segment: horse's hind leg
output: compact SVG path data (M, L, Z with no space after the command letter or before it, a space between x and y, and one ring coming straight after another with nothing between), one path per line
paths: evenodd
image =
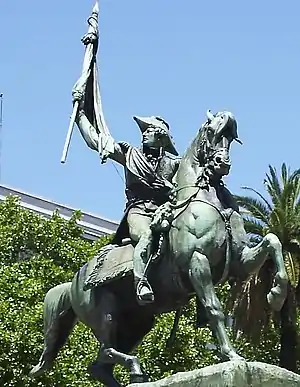
M142 370L139 360L136 356L132 356L126 353L117 350L111 347L108 348L104 345L102 345L99 351L96 361L91 364L89 368L89 371L92 377L102 382L105 386L110 387L121 387L120 383L115 379L113 375L113 370L116 363L122 365L130 371L130 375L131 383L135 383L147 381L145 375Z
M118 387L120 385L114 377L113 374L113 368L116 363L122 365L129 370L132 378L137 381L138 377L141 379L144 375L137 357L121 352L125 350L125 345L118 345L119 327L124 330L123 326L126 326L126 318L122 321L118 312L115 296L110 293L102 291L100 302L97 307L97 312L93 312L92 316L94 323L90 324L95 335L99 341L103 343L99 350L96 360L90 365L89 370L90 375L104 384L109 387ZM128 330L127 333L129 336L133 333Z
M106 348L112 347L115 341L116 323L116 304L114 295L101 289L98 294L100 298L97 304L96 310L92 311L89 316L89 321L86 322L92 329L95 336L101 344L97 357L91 364L88 369L90 376L99 381L108 387L119 387L121 386L117 380L113 377L113 370L114 366L117 362L106 353Z
M217 339L220 346L221 354L228 360L236 360L243 359L236 352L230 341L226 331L224 321L225 319L220 302L217 296L213 285L209 261L206 256L198 252L194 252L190 264L190 279L198 297L205 308L211 328Z
M287 292L287 287L288 279L282 254L282 247L278 238L275 234L269 233L263 239L257 246L250 248L246 246L242 251L241 260L241 264L244 272L248 275L250 275L258 272L269 256L270 256L274 263L276 268L275 283L267 297L269 305L278 312L282 307L286 298Z
M118 320L116 326L115 338L114 343L114 347L108 347L104 345L99 352L98 359L100 367L106 367L109 363L120 364L129 370L131 383L135 383L144 382L148 380L147 376L143 371L138 357L129 354L141 341L144 336L150 331L154 324L154 317L152 313L145 313L145 309L139 307L132 310L130 314L118 315Z
M129 313L125 315L119 316L119 322L117 332L117 349L125 353L131 353L142 340L145 335L151 330L154 324L155 320L153 313L149 312L146 312L145 308L138 307ZM139 361L137 357L133 357L133 364L136 362L139 366L132 366L130 373L130 377L131 383L135 383L144 382L148 381L148 376L144 372L141 367Z

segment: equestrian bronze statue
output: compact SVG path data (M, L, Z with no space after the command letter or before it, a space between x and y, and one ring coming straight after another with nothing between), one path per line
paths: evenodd
M176 310L187 304L192 297L196 297L218 343L222 358L229 360L243 360L231 343L225 328L223 311L214 287L230 279L245 279L258 271L267 259L273 260L275 268L273 287L267 296L269 306L275 310L280 310L286 298L287 278L280 241L275 234L267 234L256 247L251 246L245 231L243 219L231 193L225 186L222 178L229 174L231 166L230 153L231 145L238 141L237 122L232 112L222 111L215 114L207 111L207 118L180 159L169 134L169 125L160 117L135 118L143 134L143 141L140 149L123 142L117 142L111 137L103 118L99 91L95 85L96 73L95 58L98 34L95 21L96 9L94 9L93 31L83 39L89 56L87 71L83 75L87 79L79 81L73 91L74 118L86 143L104 159L109 158L124 166L128 203L125 215L112 243L104 248L78 271L71 282L59 284L47 292L44 303L45 346L38 363L30 372L34 377L50 369L76 323L80 321L90 328L99 342L99 352L89 371L93 378L110 387L120 386L113 374L114 366L119 363L129 370L132 382L141 382L147 379L137 356L130 354L153 326L156 315Z

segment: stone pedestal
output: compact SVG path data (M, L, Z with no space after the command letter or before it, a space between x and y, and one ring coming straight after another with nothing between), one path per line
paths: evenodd
M257 362L253 362L231 361L191 371L178 373L155 382L149 382L141 384L131 384L130 387L205 387L300 387L300 376L294 373L273 365Z

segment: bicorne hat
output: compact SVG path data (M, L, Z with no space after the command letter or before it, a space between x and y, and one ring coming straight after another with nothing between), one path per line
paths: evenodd
M170 134L169 125L163 118L158 116L142 117L134 116L133 119L135 120L139 127L142 133L148 128L151 127L156 127L164 131L168 140L167 146L165 148L166 151L178 157L178 153L175 147L175 145L171 135Z

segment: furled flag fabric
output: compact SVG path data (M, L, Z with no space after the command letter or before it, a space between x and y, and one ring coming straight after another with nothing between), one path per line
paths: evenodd
M101 100L98 78L97 60L96 58L99 40L98 19L98 4L96 3L91 16L88 20L90 26L87 34L83 37L82 41L86 46L82 72L81 76L75 84L72 91L73 97L76 100L83 98L84 103L83 105L84 113L91 124L101 136L99 136L99 141L98 150L104 162L108 153L113 152L113 140L110 135L109 131L104 119Z

